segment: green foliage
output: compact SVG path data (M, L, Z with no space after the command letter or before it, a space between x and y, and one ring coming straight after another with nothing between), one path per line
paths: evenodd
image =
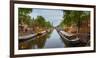
M19 8L18 11L19 12L18 15L21 16L25 16L32 12L32 9L30 8Z
M36 23L40 25L39 26L45 27L45 19L41 16L37 16L37 19L36 17L35 22L38 22Z
M20 29L25 30L25 29L32 32L39 32L45 30L47 30L52 27L51 23L49 21L45 21L47 20L42 16L36 16L38 17L34 19L33 17L33 20L29 14L33 11L32 10L31 8L19 8L18 11L18 15L19 27ZM24 28L21 28L22 25ZM23 34L23 31L19 31L22 32Z
M48 28L52 27L51 23L50 22L45 20L45 18L41 16L37 16L36 20L35 18L34 21L33 25L36 26L44 28Z
M49 21L47 22L45 22L46 27L50 28L53 27Z
M64 18L63 16L64 20L61 22L60 26L64 27L65 26L71 26L73 24L77 25L77 27L80 27L80 25L82 22L83 21L87 18L85 17L89 17L90 14L89 11L81 11L69 10L64 10Z
M23 24L31 25L32 24L32 20L30 16L29 15L32 11L32 9L30 8L19 8L18 10L18 14L19 24L25 23Z

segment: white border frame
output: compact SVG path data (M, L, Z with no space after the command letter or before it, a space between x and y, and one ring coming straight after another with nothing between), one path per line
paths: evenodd
M24 4L14 4L14 53L15 55L26 54L30 54L43 53L49 53L58 52L62 52L69 51L67 52L76 51L83 51L94 50L94 9L92 8L78 7L68 7L70 6L66 7L60 6L56 6L42 5L36 5L32 4L34 5ZM91 27L90 30L91 28L91 32L90 35L91 33L90 37L91 35L90 39L91 37L90 41L91 41L90 47L80 47L66 48L61 48L47 49L36 49L32 50L34 49L24 50L18 50L18 9L19 7L26 8L38 8L51 9L56 9L69 10L73 10L86 11L90 11L91 14L90 17L91 22L90 20L91 25L90 23Z

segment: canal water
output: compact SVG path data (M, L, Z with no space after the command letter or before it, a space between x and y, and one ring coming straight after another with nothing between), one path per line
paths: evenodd
M61 38L57 32L56 29L54 29L50 36L46 41L45 46L45 48L59 48L64 47L64 44L62 40L61 39Z
M41 49L46 48L64 48L65 46L65 45L61 38L56 30L57 29L52 29L54 30L49 33L42 36L39 36L34 39L36 40L32 40L32 39L27 41L21 42L19 42L19 49L39 49L43 48Z

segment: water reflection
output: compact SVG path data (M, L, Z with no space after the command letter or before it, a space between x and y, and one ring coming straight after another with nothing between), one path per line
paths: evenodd
M61 38L57 32L56 29L54 29L50 36L46 41L45 46L45 48L60 48L64 47L64 44L62 40L61 39Z
M45 34L40 36L35 37L35 39L32 39L22 42L19 41L19 49L31 49L44 48L45 43L46 41L50 36L51 32L47 33L49 34Z

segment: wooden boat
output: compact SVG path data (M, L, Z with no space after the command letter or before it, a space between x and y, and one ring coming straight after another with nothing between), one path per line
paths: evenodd
M28 40L32 38L34 38L41 35L43 36L44 35L48 32L44 31L38 33L32 34L21 36L18 37L19 41L23 41Z
M88 33L75 34L69 33L62 31L58 31L59 34L65 43L72 46L90 46L90 34Z
M31 38L37 36L39 34L30 34L28 35L21 36L17 37L20 39L18 40L23 40Z
M61 37L63 39L69 44L76 44L80 43L80 38L75 34L69 33L62 31L58 31L58 33Z

